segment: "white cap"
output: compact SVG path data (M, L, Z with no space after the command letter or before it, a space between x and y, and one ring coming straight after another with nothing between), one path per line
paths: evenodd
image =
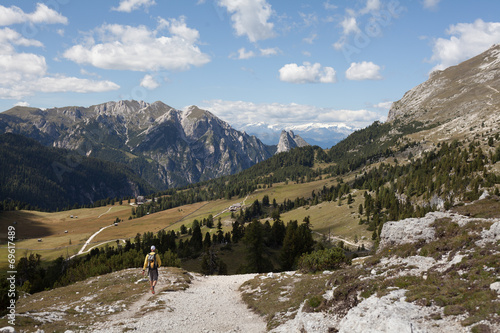
M151 246L151 251L155 251L155 249L156 249L154 245Z

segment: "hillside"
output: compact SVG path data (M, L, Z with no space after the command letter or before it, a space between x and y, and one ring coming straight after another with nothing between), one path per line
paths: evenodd
M394 123L399 121L403 123L420 122L427 125L433 124L435 128L421 136L423 140L435 140L447 137L463 140L467 138L471 139L477 136L491 132L497 132L500 124L500 68L500 45L493 45L491 48L481 54L459 64L440 71L433 72L428 80L407 92L401 100L393 103L388 116L388 122Z
M190 332L210 329L215 331L274 332L362 332L366 331L385 332L396 328L402 331L427 332L494 332L500 329L498 298L500 294L499 268L500 252L500 198L494 197L452 211L430 213L420 219L409 219L384 225L379 249L373 256L353 261L353 265L336 270L325 270L312 275L301 272L292 272L246 275L204 277L174 268L161 269L157 294L150 295L146 281L142 279L138 269L128 269L78 282L69 286L22 297L18 302L16 327L30 333L40 329L51 331L71 329L76 332L121 332L125 330L153 330L160 325L164 329L179 332Z
M140 194L152 192L152 188L129 169L123 166L75 154L69 150L45 147L36 141L19 135L11 134L1 134L0 139L0 155L2 159L0 166L0 196L7 206L10 201L29 204L24 208L35 207L54 210L58 208L70 207L77 203L81 205L89 205L106 198L133 197Z

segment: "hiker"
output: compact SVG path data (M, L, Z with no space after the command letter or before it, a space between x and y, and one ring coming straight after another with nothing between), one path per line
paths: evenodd
M150 289L152 293L152 294L156 294L154 289L157 283L158 277L158 269L161 265L161 261L159 256L155 252L156 249L154 245L152 246L151 247L151 251L148 255L147 254L144 262L143 271L143 275L144 275L146 267L148 267L148 274L150 282Z

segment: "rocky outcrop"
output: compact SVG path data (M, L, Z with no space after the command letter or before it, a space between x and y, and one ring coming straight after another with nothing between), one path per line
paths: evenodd
M279 142L277 147L276 154L289 151L294 148L299 147L308 146L309 144L303 139L299 136L295 135L293 131L286 131L284 129L281 133Z
M422 218L412 218L406 219L403 224L399 221L395 222L388 222L384 223L380 237L379 250L381 250L389 246L394 246L409 243L414 243L421 240L429 242L435 239L435 229L431 226L435 221L436 219L448 217L447 213L433 212L428 214Z
M363 301L354 308L349 311L339 324L339 333L364 332L386 332L417 333L432 332L436 333L457 332L465 332L469 331L457 322L448 320L427 320L430 316L441 310L437 307L425 307L406 302L405 290L397 289L387 295L380 298L374 295Z

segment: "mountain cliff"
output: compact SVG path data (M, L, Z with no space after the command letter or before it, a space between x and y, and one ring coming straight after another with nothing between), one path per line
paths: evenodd
M83 155L126 164L156 188L160 189L192 183L224 175L233 174L245 169L272 156L274 148L265 145L255 137L235 130L228 124L207 111L191 106L185 111L177 110L159 101L150 104L145 102L132 100L105 103L88 107L78 107L74 106L48 109L44 110L35 108L16 107L0 114L0 133L10 132L23 135L34 139L45 145L73 150Z
M309 144L303 139L299 136L294 134L293 130L288 132L284 130L281 133L279 142L277 148L276 154L289 151L294 148L308 146Z
M481 54L459 64L440 71L433 72L428 80L407 92L401 100L393 103L388 115L388 122L408 123L417 121L425 124L439 126L435 129L443 135L447 133L456 138L461 138L498 128L500 120L500 71L500 45L493 45L491 48Z

